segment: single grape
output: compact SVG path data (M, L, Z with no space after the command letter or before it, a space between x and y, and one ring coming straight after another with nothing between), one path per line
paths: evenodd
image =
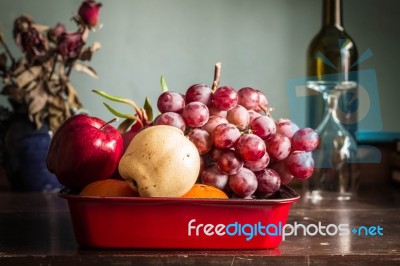
M300 179L304 179L308 178L313 174L314 168L314 161L312 157L310 152L300 151L294 151L289 155L285 161L288 169L291 174L296 178Z
M222 173L219 169L216 163L211 163L213 164L208 165L201 175L201 182L204 184L212 186L222 190L224 190L227 185L229 177L228 175Z
M261 116L259 117L254 119L250 125L250 127L253 133L263 139L266 139L271 135L276 133L276 126L275 122L271 117L267 116Z
M216 107L214 107L216 106L212 103L208 105L209 110L210 114L210 116L217 116L221 117L226 118L227 114L227 111L225 111L221 110Z
M267 167L269 165L270 161L270 157L268 153L266 151L264 155L261 159L254 161L246 161L244 162L244 166L253 171L260 171Z
M209 153L212 160L213 161L215 162L218 161L218 160L222 154L223 150L219 149L214 147L214 149L213 147Z
M180 113L182 112L184 107L185 107L185 102L184 97L180 94L176 92L173 92L167 91L163 93L158 97L157 106L158 108L161 113L169 112L173 112Z
M237 174L231 175L229 178L229 185L232 191L238 196L242 198L243 198L247 197L251 195L256 191L258 183L255 174L250 170L244 167L242 167Z
M212 93L211 89L208 85L204 84L194 84L187 89L185 96L186 104L190 103L191 102L201 102L205 104L205 105L209 105L211 103Z
M301 128L295 133L294 134L292 138L292 150L295 151L304 151L308 152L316 149L319 143L319 137L317 132L311 128Z
M243 134L245 135L241 135L237 142L235 146L236 151L240 154L244 161L255 161L259 160L263 157L266 152L266 147L264 142L261 138L256 135L252 134Z
M239 89L237 93L238 95L238 104L243 106L248 110L254 110L258 108L259 102L260 97L256 90L255 90L252 88L248 87L244 87L244 88Z
M238 173L239 171L243 166L243 160L232 150L223 150L217 162L218 166L222 173L229 174L227 175L232 175Z
M215 128L217 126L221 124L228 123L228 120L222 117L218 116L210 116L208 121L207 122L202 128L203 129L209 133L211 135Z
M278 161L285 159L290 154L291 148L291 144L290 139L283 135L279 134L273 134L266 140L265 141L266 145L266 149L268 153L273 160Z
M261 114L253 110L248 110L250 118L249 124L250 123L252 123L254 119L260 117L261 115Z
M212 141L215 147L219 149L225 149L232 148L236 143L240 136L240 132L238 128L234 125L229 123L225 124L221 124L216 127L213 132L211 136L212 136Z
M246 108L240 105L236 105L236 106L227 112L227 119L229 123L236 125L237 128L238 126L238 129L243 130L247 128L249 124L250 120L250 116Z
M258 90L256 90L259 96L259 106L255 109L254 110L259 113L262 113L265 112L263 111L268 109L268 101L266 96L262 91Z
M280 188L281 184L281 180L279 175L275 170L267 168L261 171L255 173L258 181L257 191L263 193L275 193Z
M185 132L186 126L186 125L181 115L177 113L173 112L168 112L160 114L156 117L153 123L155 125L168 125L176 127L182 130L182 132Z
M291 182L293 178L293 175L290 173L288 168L287 168L285 160L281 160L283 161L278 161L273 163L270 165L271 169L274 169L279 175L281 179L281 184L287 184Z
M299 126L289 119L285 118L280 118L280 119L276 121L276 133L282 134L290 139L292 139L293 134L297 131L299 130Z
M224 111L228 111L237 105L237 103L238 99L237 94L234 88L227 86L222 86L215 90L212 99L213 104L219 109Z
M198 150L200 155L203 155L210 151L212 147L212 143L210 134L206 131L202 129L198 128L193 128L187 135L187 136L192 143L194 143Z
M202 126L208 121L209 117L209 113L208 109L206 105L200 102L191 102L184 107L182 114L182 116L186 124L187 125L191 127L200 127Z

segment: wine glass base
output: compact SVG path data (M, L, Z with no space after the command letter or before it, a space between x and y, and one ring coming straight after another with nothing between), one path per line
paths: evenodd
M356 198L356 194L351 192L343 192L325 191L317 190L310 192L306 192L305 197L313 202L316 202L324 200L347 201L351 200L355 198Z

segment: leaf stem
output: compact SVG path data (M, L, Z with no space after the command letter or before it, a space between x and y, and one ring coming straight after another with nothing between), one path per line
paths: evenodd
M93 90L91 91L107 99L112 101L124 103L129 105L133 107L139 118L139 120L143 120L143 114L141 110L136 104L136 103L128 99L114 96L110 95L103 91L97 90Z
M117 111L109 105L107 103L103 103L108 110L113 114L118 117L122 118L129 119L136 121L142 125L143 127L143 122L141 118L131 114L124 114Z

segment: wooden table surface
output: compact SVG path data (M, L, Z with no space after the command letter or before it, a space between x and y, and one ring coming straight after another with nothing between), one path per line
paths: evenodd
M191 251L177 250L89 250L80 248L75 241L66 201L55 194L0 192L0 265L161 265L165 264L172 265L400 265L400 187L376 187L370 186L361 190L359 200L352 202L331 202L314 204L303 199L293 205L288 218L288 223L301 223L305 225L312 223L333 224L346 223L351 227L368 226L381 226L383 235L371 236L359 236L352 234L348 236L290 236L277 249L265 250L235 251L224 250L220 251L206 250Z

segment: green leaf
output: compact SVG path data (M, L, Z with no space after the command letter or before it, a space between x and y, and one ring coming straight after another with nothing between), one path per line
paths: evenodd
M145 98L144 109L147 115L148 120L151 121L153 120L153 109L149 100L148 97Z
M126 119L117 127L118 131L122 133L127 131L129 128L135 121L131 119Z
M133 107L137 114L141 117L141 115L142 115L140 110L136 104L136 103L128 99L120 97L113 96L103 91L95 90L93 90L91 91L109 100L113 101L127 104Z
M137 120L137 117L131 114L124 114L117 111L109 105L107 103L103 103L110 112L114 115L118 117L123 118L135 120Z
M95 90L93 90L91 91L109 100L117 102L126 103L127 103L126 99L123 99L123 98L110 95L103 91Z
M161 76L161 80L160 81L162 89L162 92L166 92L168 91L168 87L165 80L163 76Z

